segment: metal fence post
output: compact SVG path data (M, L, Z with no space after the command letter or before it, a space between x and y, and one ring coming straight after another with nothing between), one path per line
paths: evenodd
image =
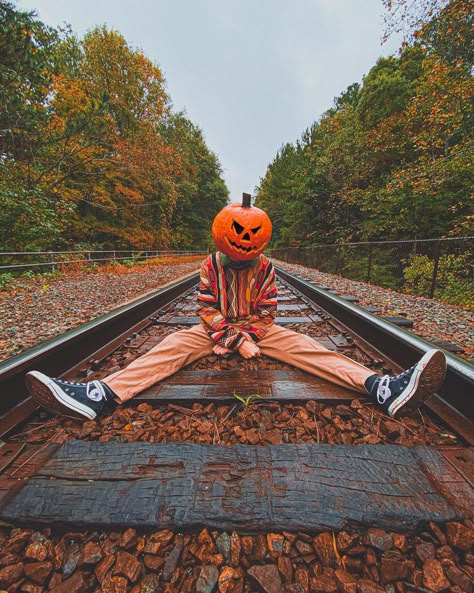
M433 298L434 296L439 265L440 251L440 242L439 240L435 242L434 249L434 263L433 272L429 297Z
M336 256L336 261L335 272L336 276L339 272L340 266L340 257L341 247L339 244L337 247Z
M369 245L368 260L367 277L366 281L370 283L371 277L372 265L373 245L371 244Z

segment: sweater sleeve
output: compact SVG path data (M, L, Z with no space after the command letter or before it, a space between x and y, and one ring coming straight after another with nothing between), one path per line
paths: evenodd
M252 315L248 321L241 329L246 334L256 343L263 338L273 324L275 320L277 312L277 290L275 274L273 266L270 262L258 296L256 306L256 312Z
M214 276L214 273L206 260L201 267L200 274L200 281L197 298L198 302L197 312L201 322L209 336L216 344L234 350L238 348L246 338L241 332L227 323L220 310L220 305L218 299L216 284L217 280Z

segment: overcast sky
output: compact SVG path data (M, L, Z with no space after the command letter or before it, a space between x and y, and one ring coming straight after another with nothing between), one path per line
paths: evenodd
M164 73L175 111L185 109L189 118L202 129L209 147L218 154L233 201L238 200L243 191L252 193L281 144L294 141L332 105L333 99L354 82L360 82L379 56L393 53L400 43L396 37L382 47L383 15L382 0L17 0L18 8L34 9L45 23L55 26L67 22L79 36L96 25L104 24L120 31L132 46L141 48L149 58L158 63Z

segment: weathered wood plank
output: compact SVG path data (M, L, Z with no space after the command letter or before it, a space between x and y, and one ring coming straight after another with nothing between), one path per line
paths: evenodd
M449 482L451 490L464 483L440 454L422 447L412 449L400 446L286 445L265 447L236 445L231 447L209 446L184 443L163 444L145 443L110 443L70 441L65 443L34 477L28 481L12 500L1 505L0 519L25 524L60 524L90 528L101 525L113 528L132 527L189 530L205 525L211 528L249 532L257 531L339 529L351 524L361 524L391 529L412 528L427 520L444 521L464 518L468 513L445 493L440 494L438 484ZM466 508L474 504L474 494L464 491Z
M234 391L240 395L245 396L256 394L273 400L294 401L314 399L319 401L344 402L352 400L355 396L354 392L299 370L290 371L262 370L242 372L237 370L225 371L181 371L168 378L165 382L153 386L135 397L134 401L150 403L168 401L184 401L206 399L217 399L221 401L235 401Z
M302 309L306 309L310 308L306 305L302 304L282 304L278 303L277 310L280 311L301 311Z

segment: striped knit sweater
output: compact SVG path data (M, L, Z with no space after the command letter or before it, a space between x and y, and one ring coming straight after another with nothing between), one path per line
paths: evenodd
M223 265L223 256L218 252L208 256L201 266L197 313L208 334L217 344L230 349L237 349L245 339L251 339L256 342L263 338L273 323L276 316L277 304L277 293L274 269L269 259L263 255L258 256L255 265L239 270ZM235 328L230 324L238 324L240 328Z

